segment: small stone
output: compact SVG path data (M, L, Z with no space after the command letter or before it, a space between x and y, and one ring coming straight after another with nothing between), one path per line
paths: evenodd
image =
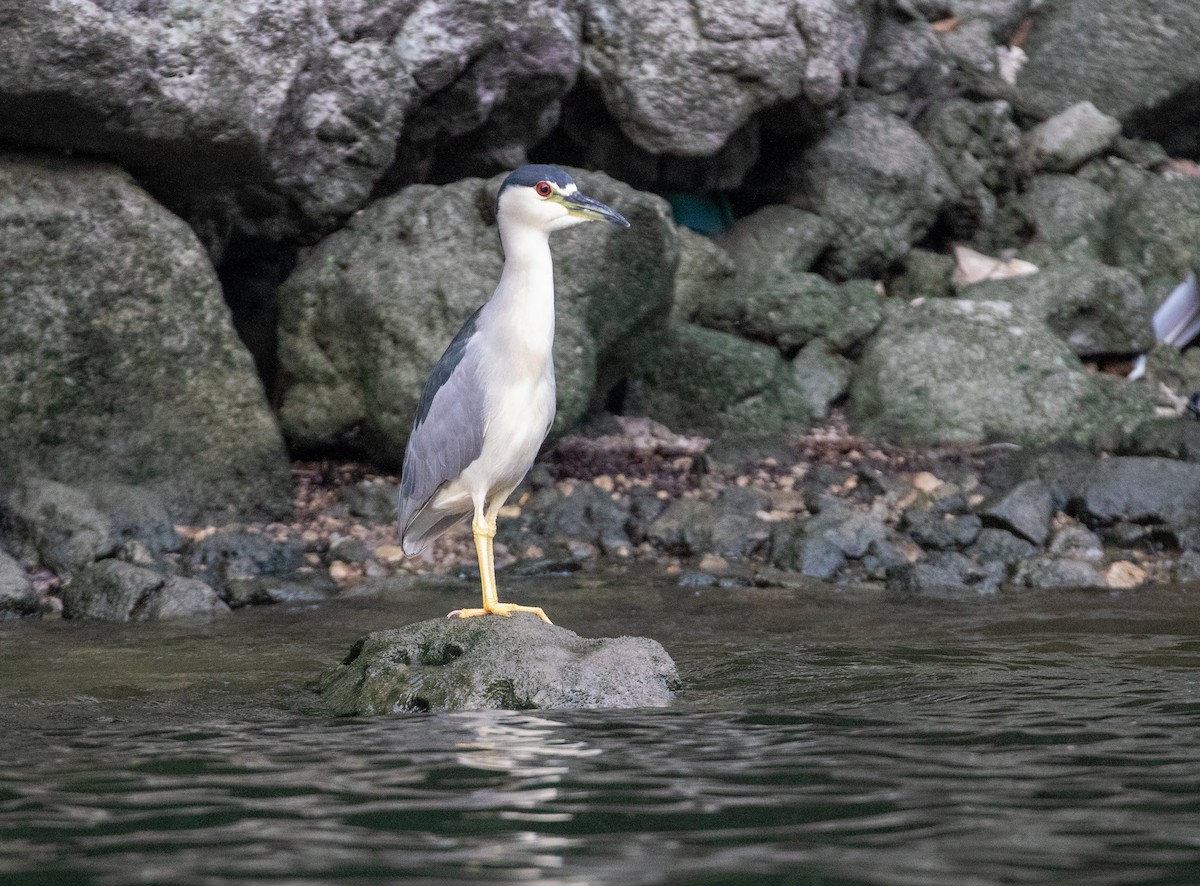
M1024 165L1030 169L1071 172L1086 161L1108 149L1121 131L1120 121L1101 112L1090 101L1081 101L1032 128L1023 138L1022 155Z
M724 558L716 554L706 553L701 558L698 567L701 571L708 572L720 572L725 571L728 567L728 561Z
M353 568L348 564L339 560L334 560L329 567L329 576L336 582L341 583L349 580L354 574Z
M612 493L615 488L615 484L613 478L607 475L601 475L594 478L592 482L596 487L607 493Z
M374 558L377 562L387 565L397 565L405 559L405 555L403 550L400 546L394 545L381 545L375 549Z
M1126 589L1140 586L1146 581L1147 575L1144 569L1128 561L1116 561L1110 565L1104 574L1105 581L1109 588Z
M916 474L912 480L912 485L919 491L927 494L931 493L943 484L943 481L931 473L923 471Z

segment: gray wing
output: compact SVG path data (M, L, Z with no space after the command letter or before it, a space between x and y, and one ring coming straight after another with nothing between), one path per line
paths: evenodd
M482 451L484 423L484 402L473 359L475 352L470 345L481 308L473 313L463 325L433 369L423 388L407 445L398 497L398 513L402 547L408 555L419 553L432 540L471 512L444 513L429 507L432 498L445 483L456 478Z

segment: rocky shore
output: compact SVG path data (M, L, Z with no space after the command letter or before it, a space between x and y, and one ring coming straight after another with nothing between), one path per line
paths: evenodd
M242 606L367 592L378 577L475 569L467 540L448 538L427 563L402 560L391 521L395 480L422 380L459 324L491 292L501 265L493 196L505 171L528 160L569 164L587 192L622 211L631 231L575 229L556 239L558 416L543 458L502 515L497 545L502 573L556 573L648 562L693 585L873 584L901 596L978 596L1011 587L1120 589L1200 579L1200 427L1186 407L1200 383L1200 349L1154 320L1162 302L1200 271L1200 80L1189 60L1200 47L1200 10L1185 0L950 0L723 3L549 0L496 3L153 3L0 1L0 171L0 615L133 620L223 613Z

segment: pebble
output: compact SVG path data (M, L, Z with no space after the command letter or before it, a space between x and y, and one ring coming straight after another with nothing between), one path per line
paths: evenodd
M400 563L405 557L403 549L397 545L382 545L375 549L374 556L375 560L386 565L394 565Z
M1146 581L1147 575L1144 569L1128 561L1116 561L1110 565L1104 574L1105 581L1108 587L1119 589L1127 589L1140 586Z

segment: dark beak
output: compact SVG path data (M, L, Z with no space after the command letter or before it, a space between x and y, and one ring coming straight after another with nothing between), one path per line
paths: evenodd
M568 210L570 215L591 220L605 221L620 226L629 227L629 223L622 215L606 205L577 191L572 194L562 196L561 201Z

